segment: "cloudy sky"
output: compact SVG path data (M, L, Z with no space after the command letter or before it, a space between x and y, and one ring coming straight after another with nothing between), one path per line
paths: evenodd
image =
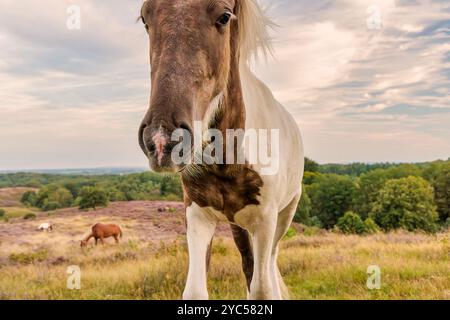
M275 57L265 64L255 66L255 71L273 90L277 98L287 106L302 128L307 155L323 163L329 162L380 161L407 162L446 159L450 156L450 0L261 0L279 27L273 32ZM147 37L143 25L135 23L142 0L0 0L0 170L48 168L123 166L146 166L146 160L137 145L137 128L148 106L149 84L148 49ZM67 29L68 9L69 5L78 5L81 10L81 30Z

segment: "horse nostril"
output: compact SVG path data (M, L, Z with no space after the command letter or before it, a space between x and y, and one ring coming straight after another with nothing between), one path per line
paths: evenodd
M152 142L148 142L145 144L146 146L147 151L151 154L154 154L156 150L156 147L154 143Z

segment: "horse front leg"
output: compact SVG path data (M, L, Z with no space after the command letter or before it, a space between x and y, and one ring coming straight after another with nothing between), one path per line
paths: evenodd
M274 287L277 283L273 283L272 274L272 251L277 219L275 211L264 216L258 225L251 231L252 239L252 244L254 256L254 270L252 282L250 288L250 300L272 300L276 298L274 294Z
M187 221L187 237L189 253L189 268L186 286L183 295L183 300L205 300L209 299L207 287L207 262L208 248L214 235L217 223L205 215L204 211L195 205L193 205L187 209L186 213Z
M287 233L295 215L296 210L301 196L300 192L291 202L288 206L279 213L278 218L276 231L272 249L272 253L271 270L272 274L271 276L273 284L274 295L274 299L278 300L282 300L289 299L289 292L284 282L279 269L277 259L278 258L279 244L282 239Z

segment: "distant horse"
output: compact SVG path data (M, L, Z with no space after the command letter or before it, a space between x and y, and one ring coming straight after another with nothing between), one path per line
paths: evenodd
M38 228L39 231L48 232L53 231L53 225L50 221L49 223L42 223Z
M300 199L304 164L303 142L296 121L274 97L269 89L250 70L250 61L260 53L270 53L271 46L268 28L273 25L255 0L145 0L141 10L141 18L150 39L151 88L149 108L139 129L139 144L149 160L151 169L156 172L179 172L182 180L187 218L187 236L189 252L189 270L183 299L208 299L207 274L212 239L218 222L223 221L230 223L237 246L241 253L244 272L247 280L248 296L252 299L276 299L289 298L277 264L279 242L288 230ZM266 160L254 157L262 154L250 146L252 154L240 157L248 145L233 134L245 131L253 139L259 139L259 150L269 149L272 158L280 160L272 166L277 170L268 170ZM195 161L211 147L212 137L223 149L214 149L215 163ZM188 148L179 149L178 141L182 138ZM275 133L269 140L262 139L267 132ZM190 160L180 164L179 159L184 157ZM195 141L200 130L200 141ZM226 143L220 138L227 137ZM194 143L190 139L194 135Z
M92 226L91 233L87 235L84 239L80 241L80 246L83 247L87 246L88 243L91 238L95 238L95 245L97 245L99 240L103 246L104 243L104 239L111 238L109 237L114 237L116 243L119 244L119 238L122 238L123 235L122 230L118 225L112 224L101 224L99 223Z

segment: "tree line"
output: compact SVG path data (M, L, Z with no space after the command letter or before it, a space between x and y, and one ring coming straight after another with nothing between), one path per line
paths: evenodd
M125 175L83 176L49 175L47 174L25 173L16 174L0 175L0 185L5 185L9 187L19 186L39 188L37 192L31 191L24 193L21 200L23 204L29 207L35 207L45 211L51 211L59 209L78 206L81 209L96 209L97 207L106 206L109 202L122 201L154 200L177 201L182 200L182 191L179 179L173 175L159 175L151 173L145 173Z
M331 229L336 228L347 233L370 233L380 229L387 231L402 229L410 231L421 230L428 232L437 232L441 227L450 226L450 161L440 161L424 164L369 165L366 169L362 170L360 165L331 165L321 166L307 158L302 198L295 217L295 221L309 225ZM345 174L328 173L331 167L333 172L345 172Z
M336 228L347 233L370 233L379 230L389 231L397 229L405 229L410 231L421 230L428 232L434 232L450 224L450 160L416 164L355 164L345 165L333 164L321 165L306 158L302 197L295 216L295 221L307 225L330 229ZM176 175L161 175L147 172L138 174L89 176L79 175L64 175L29 173L0 174L0 187L28 187L39 188L37 192L26 192L22 198L22 203L30 207L35 207L48 211L75 206L85 209L104 206L113 201L158 200L182 201L183 197L181 183Z

